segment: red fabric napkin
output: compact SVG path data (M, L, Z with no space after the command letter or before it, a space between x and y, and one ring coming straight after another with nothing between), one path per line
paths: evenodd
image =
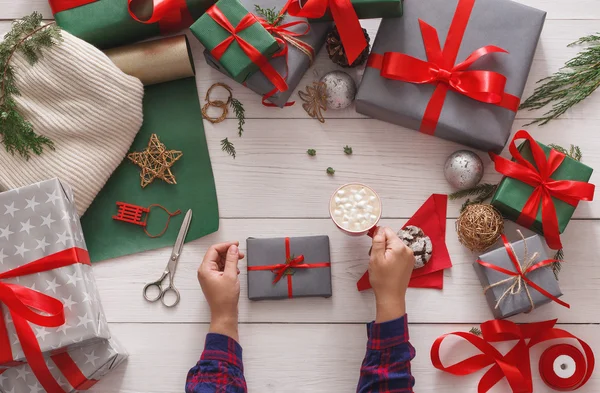
M446 225L447 195L433 194L429 198L403 227L413 225L421 228L427 236L429 236L432 242L433 250L431 259L423 268L414 270L411 279L409 283L409 287L443 289L443 270L452 267L452 265L447 247L445 241ZM358 291L362 291L371 288L369 281L368 270L360 279L357 284Z

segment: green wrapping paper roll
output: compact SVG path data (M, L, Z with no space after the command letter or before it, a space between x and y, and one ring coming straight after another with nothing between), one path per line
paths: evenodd
M162 34L160 23L145 24L134 20L128 11L128 0L73 0L69 1L49 0L54 13L55 20L60 27L74 35L102 49L128 44ZM186 4L192 21L197 19L213 4L215 0L183 0ZM147 18L148 8L152 6L153 0L141 0L144 4L139 7L140 13L138 17L143 20ZM68 4L68 9L60 5L63 3ZM181 29L188 27L191 23L181 26Z
M531 195L534 189L530 186L518 180L508 177L504 177L500 183L492 199L491 204L499 210L502 215L513 221L517 221L528 199ZM578 181L589 182L593 169L567 156L561 165L554 173L551 178L555 180L574 180ZM575 211L576 207L569 204L556 198L551 197L555 207L559 226L559 233L563 233ZM526 141L519 146L519 150L523 158L535 165L531 150L528 142ZM530 229L538 233L543 234L542 218L542 203L540 205L536 219ZM548 158L551 148L539 142L538 143Z
M252 61L236 41L233 41L222 56L219 61L235 81L242 83L250 76L259 70L259 66ZM190 28L191 32L200 40L207 50L211 51L232 35L223 28L208 14L203 14ZM265 57L269 58L279 50L279 46L272 35L257 22L237 33L240 37L246 41ZM215 5L225 16L234 27L250 12L237 0L220 0Z

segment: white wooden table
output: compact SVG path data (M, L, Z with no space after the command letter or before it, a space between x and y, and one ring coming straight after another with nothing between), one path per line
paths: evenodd
M93 392L182 393L188 369L194 365L201 352L209 320L209 310L197 282L196 270L209 244L238 238L244 250L246 237L329 234L332 248L333 297L329 299L301 299L259 302L247 301L245 261L241 262L240 332L248 384L251 392L311 392L342 393L354 391L365 348L366 335L364 323L374 318L374 299L371 292L357 293L356 281L367 268L368 238L346 238L328 219L327 201L334 188L349 181L366 181L382 195L384 207L383 223L398 229L431 194L451 192L442 174L445 157L462 146L361 116L352 109L328 112L325 125L307 117L300 104L281 110L262 107L258 95L231 82L205 64L200 43L192 39L200 97L214 81L235 85L235 96L245 103L247 118L243 139L236 138L236 119L229 119L218 125L205 124L218 192L221 219L219 232L186 245L175 280L183 298L179 306L172 310L143 301L141 287L163 269L171 249L158 250L97 264L94 269L112 331L132 353L128 362L96 386ZM408 302L412 342L419 353L413 363L417 391L441 393L474 392L481 373L468 377L454 377L434 370L428 357L432 341L442 333L469 329L492 317L471 265L476 257L458 243L453 227L461 203L449 203L447 241L454 267L446 272L444 291L409 289ZM519 323L558 318L563 327L584 339L596 350L600 349L599 261L600 201L581 205L563 238L567 260L559 279L571 311L554 304L515 318ZM529 5L548 11L548 17L536 55L525 95L532 93L534 82L554 72L579 50L566 45L582 36L600 31L600 3L596 0L520 0ZM528 127L535 138L548 143L582 146L585 163L597 169L591 181L600 185L600 93L595 94L562 118L542 128ZM45 0L0 0L0 34L9 30L10 20L38 10L48 19L53 18ZM324 52L300 84L301 88L335 67ZM234 160L221 151L219 141L226 136L235 141L238 157ZM535 392L551 392L539 379L535 354L533 363ZM495 182L500 179L482 153L486 166L484 181ZM522 112L517 115L514 131L539 113ZM600 392L600 373L580 392ZM378 21L362 21L373 39L377 31ZM352 146L355 154L346 157L341 149L346 145ZM509 392L507 383L501 382L493 392ZM328 176L324 170L330 166L336 169L335 177ZM306 156L307 148L317 149L316 158Z

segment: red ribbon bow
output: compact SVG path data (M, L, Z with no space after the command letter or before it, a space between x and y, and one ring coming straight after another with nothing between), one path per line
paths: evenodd
M290 250L290 239L286 236L285 242L286 263L273 265L259 266L250 266L246 269L249 271L272 271L275 275L273 282L274 285L279 282L289 269L300 269L323 268L332 266L329 262L312 263L308 264L304 263L304 256L302 255L292 258ZM289 299L293 297L292 274L287 274L288 295Z
M50 393L64 393L63 389L56 381L48 369L35 334L29 323L45 327L59 327L65 323L64 306L59 300L21 285L5 283L0 281L0 304L4 304L10 312L18 338L26 358L33 372L46 391ZM43 272L79 263L91 265L89 255L86 250L73 247L18 267L0 274L0 280L18 277ZM13 356L6 326L2 313L0 313L0 364L13 361Z
M436 339L431 349L430 354L433 366L438 369L459 376L468 375L492 365L480 380L478 387L478 393L484 393L490 390L497 382L506 377L513 393L529 393L533 391L529 348L548 340L570 338L576 339L583 348L587 361L587 368L584 378L578 386L582 386L588 381L594 370L595 360L593 352L589 345L565 330L554 328L557 320L546 321L537 323L518 325L510 321L502 320L493 320L481 324L482 338L471 333L457 332L443 335ZM440 356L440 348L443 341L450 336L457 336L463 338L477 348L481 353L447 367L442 364ZM501 354L491 343L508 341L517 340L517 344L505 355Z
M524 271L519 261L505 235L503 233L501 236L506 251L516 270L515 272L503 268L478 259L477 263L483 266L507 275L514 277L520 277L525 283L553 301L565 307L570 308L569 304L559 299L538 285L527 277L527 275L536 270L545 266L551 265L553 263L558 261L554 259L550 259L539 262L531 266Z
M552 148L548 158L542 149L526 130L521 130L516 133L509 146L509 151L516 161L512 161L490 152L490 157L494 161L496 171L508 177L513 178L529 185L535 189L525 204L516 222L528 229L534 223L541 205L543 233L549 247L557 250L562 248L558 220L554 203L552 199L553 197L576 207L579 201L589 201L593 200L595 185L585 182L569 180L556 180L551 178L552 174L560 167L566 156ZM529 143L535 165L523 158L515 143L516 139L526 139Z
M359 57L368 44L365 37L357 15L352 5L351 0L307 0L301 5L299 0L290 0L288 3L289 14L293 16L317 19L325 16L328 9L330 10L340 35L341 41L348 59L348 63L351 64Z
M476 60L493 53L509 53L505 50L493 45L485 46L476 50L468 56L466 60L458 64L455 63L475 0L460 0L443 49L440 44L437 30L425 22L419 19L420 27L427 57L427 62L403 53L387 52L383 54L372 53L369 58L367 66L381 70L381 76L385 78L418 84L435 84L436 87L423 116L420 131L432 135L434 134L440 117L447 93L449 89L478 101L499 106L517 112L520 100L518 97L505 93L506 76L496 72L481 70L467 70Z
M259 52L256 48L239 36L239 33L254 24L258 22L257 18L253 14L247 13L240 21L235 28L227 18L217 6L216 4L207 10L207 14L217 23L231 35L211 50L211 54L219 61L231 44L235 41L249 58L254 63L258 66L263 73L275 87L278 91L286 91L288 88L287 84L283 77L275 70L266 57Z
M314 48L305 42L296 37L307 35L310 31L310 26L307 21L296 21L278 25L270 24L267 20L262 17L256 17L260 24L272 35L273 35L282 48L282 50L272 57L278 57L285 56L285 61L286 69L283 78L287 81L288 65L288 56L289 44L291 44L300 50L308 56L312 65L315 55ZM266 101L280 90L274 88L263 96L262 105L269 107L275 107L275 105ZM296 32L289 29L299 25L304 25L305 29L301 32ZM289 5L286 4L279 14L282 19ZM294 105L295 101L285 103L286 107Z

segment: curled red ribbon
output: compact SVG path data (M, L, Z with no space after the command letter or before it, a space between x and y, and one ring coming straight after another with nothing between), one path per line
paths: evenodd
M477 258L477 263L485 267L513 277L520 276L525 283L553 301L567 308L571 308L569 304L562 301L538 285L527 277L528 274L542 267L550 265L558 260L550 259L539 262L531 266L524 271L523 271L520 263L505 235L503 233L501 237L505 248L510 259L514 266L516 271L514 272L478 259Z
M481 324L482 338L471 333L457 332L443 335L436 339L431 349L430 354L433 366L438 369L459 376L471 374L492 365L480 380L478 387L478 393L484 393L488 391L502 379L506 378L513 393L533 393L533 388L529 349L538 344L550 340L571 338L577 340L583 349L587 362L587 369L584 377L578 387L583 386L590 378L594 370L595 360L593 352L588 344L565 330L555 328L557 320L553 320L536 323L518 325L510 321L502 320L493 320ZM440 348L443 341L450 336L457 336L463 338L477 348L481 353L459 362L450 366L444 366L441 361L440 354ZM506 355L502 355L491 343L508 341L517 340L516 344Z
M323 17L329 8L339 32L342 44L350 65L354 62L368 45L357 15L352 5L351 0L307 0L301 5L301 0L289 0L287 7L290 15L312 19L317 19Z
M467 70L474 62L483 57L495 53L508 53L507 51L496 46L490 45L479 48L469 55L465 61L455 65L458 53L475 0L459 0L454 18L450 27L446 41L442 50L436 28L419 19L420 27L427 57L427 62L403 53L387 52L383 54L371 53L366 66L381 70L381 76L385 78L418 84L434 84L436 87L424 113L420 128L420 132L433 135L439 121L447 93L449 89L478 101L498 106L516 112L520 102L519 98L505 92L506 77L498 72L479 70Z
M272 271L275 275L273 282L275 284L280 281L289 269L300 269L323 268L332 266L329 262L312 263L308 264L304 263L304 256L302 255L292 258L290 250L290 239L286 236L285 242L286 263L262 266L251 266L247 267L247 271ZM292 274L287 274L288 295L289 299L293 297L293 291Z
M175 32L190 26L194 21L192 16L188 8L186 0L128 0L128 10L131 17L138 22L148 24L158 23L162 34L166 34ZM140 19L134 11L136 5L142 3L152 2L153 8L152 15L147 19Z
M64 393L63 389L56 381L48 369L35 334L29 323L46 327L59 327L65 323L64 306L59 300L21 285L4 283L0 281L0 304L4 304L10 312L18 338L28 363L40 383L48 393ZM88 252L79 248L73 247L18 267L0 274L0 280L18 277L52 270L79 263L91 265ZM2 313L0 313L0 364L12 362L13 356L6 326Z
M509 145L509 151L516 161L512 161L490 152L490 157L494 161L496 171L506 176L520 181L534 188L531 195L525 204L521 213L517 220L520 225L529 228L536 219L540 206L542 210L542 223L544 236L549 247L556 250L562 249L558 220L554 203L552 199L553 197L576 207L579 201L592 201L594 196L595 186L589 183L571 180L557 180L550 178L560 166L565 159L565 155L553 149L547 158L542 149L526 130L520 130L515 135ZM514 141L519 139L526 139L529 143L535 165L523 158Z

